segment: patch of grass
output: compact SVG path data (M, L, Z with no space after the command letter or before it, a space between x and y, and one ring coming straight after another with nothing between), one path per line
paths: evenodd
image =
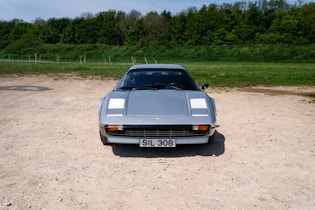
M35 64L33 60L32 62L26 61L6 61L2 60L0 63L0 75L11 74L50 74L71 73L75 73L78 75L83 77L88 76L95 76L116 78L120 78L125 72L131 64L123 63L107 63L93 62L89 63L71 62L62 62L58 63L54 62L38 62Z
M184 65L190 70L193 77L200 83L207 83L211 86L234 87L241 87L261 85L268 86L275 86L282 85L286 86L293 85L315 85L315 67L313 64L289 63L267 63L253 62L249 63L241 62L199 62L197 63L188 63Z
M315 85L315 65L312 63L277 63L255 62L184 62L166 61L162 63L179 63L185 66L190 72L196 81L200 84L208 83L211 87L241 87L261 85L268 86L277 86L281 85L285 86L294 85ZM110 63L100 62L88 62L84 63L76 62L61 62L57 64L56 62L40 62L36 63L27 61L16 61L0 60L0 75L15 74L45 74L74 73L83 77L92 76L115 78L119 79L132 64L130 63L114 62Z
M40 59L48 61L55 61L58 59L63 62L77 61L84 56L87 60L101 62L105 60L115 62L131 61L131 57L141 60L145 58L151 61L157 60L160 62L163 60L176 59L180 61L198 62L205 61L238 62L271 62L294 63L314 63L315 59L315 44L299 45L284 45L280 44L262 45L233 45L211 46L149 46L145 47L133 46L110 46L102 44L43 44L35 42L30 42L26 40L18 41L12 43L10 47L0 50L0 58L5 59L9 58L19 60L25 60L32 59L36 56Z

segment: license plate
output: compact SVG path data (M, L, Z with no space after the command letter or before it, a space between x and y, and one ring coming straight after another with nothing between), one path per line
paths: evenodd
M176 143L175 139L140 139L140 147L176 147Z

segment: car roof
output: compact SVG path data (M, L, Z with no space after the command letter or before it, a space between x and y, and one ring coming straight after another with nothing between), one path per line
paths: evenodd
M137 64L139 65L134 65L129 68L129 70L136 69L181 69L187 71L186 68L181 65L177 64Z

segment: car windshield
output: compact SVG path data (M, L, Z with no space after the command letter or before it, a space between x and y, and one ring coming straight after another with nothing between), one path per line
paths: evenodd
M178 69L135 69L129 71L123 78L120 82L116 90L136 90L165 89L188 90L198 90L198 88L194 81L184 70Z

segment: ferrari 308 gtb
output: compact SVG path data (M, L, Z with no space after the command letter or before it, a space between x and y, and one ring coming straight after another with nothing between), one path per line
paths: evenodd
M142 147L174 147L181 144L204 144L213 141L216 126L216 108L214 99L208 96L204 91L209 85L205 84L200 87L190 75L186 68L181 65L169 64L143 64L130 67L123 77L117 84L115 88L108 95L101 99L99 107L99 128L101 141L104 145L111 144L136 144Z

